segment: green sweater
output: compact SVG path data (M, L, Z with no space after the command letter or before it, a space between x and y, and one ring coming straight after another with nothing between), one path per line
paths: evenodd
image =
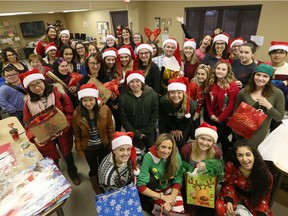
M282 91L277 88L273 86L273 88L272 86L273 91L272 95L267 98L267 101L273 106L270 110L266 110L266 108L260 107L264 112L267 116L267 117L257 130L252 136L249 140L253 146L257 148L262 141L263 141L269 130L272 119L279 122L283 119L285 110L285 100ZM253 107L257 109L259 108L259 105L257 101L256 104L254 100L244 87L238 94L236 100L234 111L236 110L242 101L248 103L246 104L252 105L253 103ZM236 139L241 139L242 137L236 134Z

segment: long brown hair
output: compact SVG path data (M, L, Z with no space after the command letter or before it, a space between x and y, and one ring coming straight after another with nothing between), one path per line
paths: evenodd
M272 79L270 76L270 80L268 82L265 86L262 92L262 96L264 97L268 97L272 95L273 91ZM247 91L247 92L251 94L252 93L256 90L256 85L254 79L256 73L254 72L250 78L248 83L245 88Z
M167 159L166 161L164 174L163 178L165 179L169 179L174 176L175 176L179 168L180 168L178 163L177 154L178 151L175 140L174 139L169 133L163 133L159 135L155 142L155 145L156 149L160 146L163 141L170 140L172 143L172 149L171 153Z

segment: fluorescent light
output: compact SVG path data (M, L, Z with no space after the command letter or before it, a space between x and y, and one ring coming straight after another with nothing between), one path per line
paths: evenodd
M62 11L65 13L72 12L79 12L88 11L88 9L83 9L79 10L66 10Z
M53 14L55 12L51 11L49 12L47 13L49 14Z
M32 12L13 12L11 13L0 13L0 16L10 16L19 15L32 14Z

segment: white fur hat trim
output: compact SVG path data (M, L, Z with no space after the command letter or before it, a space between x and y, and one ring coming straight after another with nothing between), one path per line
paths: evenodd
M97 89L91 88L87 88L83 89L79 91L78 92L78 99L80 100L84 97L93 97L98 98L99 92Z
M153 49L151 45L147 44L140 44L137 48L136 50L137 54L138 54L140 50L146 48L144 49L148 49L151 53L153 53Z
M229 40L227 36L223 34L218 34L220 35L215 36L213 40L213 44L214 43L217 41L221 40L227 43L228 45L228 40Z
M69 30L62 30L59 35L60 37L64 34L66 34L70 39L70 34Z
M171 91L180 90L186 92L186 88L187 89L185 84L177 82L174 82L170 83L167 87L167 91Z
M33 73L35 74L31 74L27 76L23 79L23 84L25 88L28 88L28 85L35 80L45 80L44 76L42 74L38 73Z
M44 51L47 53L52 50L57 50L56 46L50 46Z
M196 138L201 135L207 135L211 137L212 137L212 138L215 144L217 142L218 136L217 132L214 130L210 128L204 127L200 127L196 129L195 132L195 136Z
M167 39L163 42L162 47L163 49L167 43L173 43L176 47L177 50L177 42L173 39Z
M132 146L132 140L130 136L124 135L123 136L117 137L118 138L112 140L112 150L113 150L119 147L119 146L127 144Z
M119 56L120 55L122 54L126 54L130 56L131 56L131 53L129 49L127 48L120 48L118 51Z
M234 45L238 43L238 44L242 45L244 41L240 39L233 41L230 46L231 49L233 46Z
M106 40L109 39L109 38L114 40L115 42L116 38L112 35L107 35L106 38Z
M282 45L274 45L269 48L269 52L275 50L281 49L282 50L286 50L284 51L288 52L288 46Z
M141 74L135 73L130 74L127 78L127 84L128 84L134 79L138 79L143 83L145 83L145 76L144 78Z
M186 41L183 46L183 48L188 47L192 47L195 51L196 47L196 43L193 41Z
M107 50L109 51L104 51L104 53L102 55L102 59L103 59L108 56L111 56L116 58L116 52L113 50Z

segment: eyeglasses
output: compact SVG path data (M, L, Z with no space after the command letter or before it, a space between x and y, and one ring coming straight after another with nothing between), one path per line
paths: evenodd
M88 64L91 66L99 65L101 63L99 62L89 62Z
M15 74L5 75L5 78L11 78L19 75L17 74L19 73L13 73Z
M35 82L34 84L30 84L29 87L30 88L35 89L37 85L38 87L43 84L43 82L39 80L40 81Z
M143 53L139 52L139 55L149 55L151 53L149 52L141 52Z
M286 51L282 50L277 50L279 51L275 51L273 52L272 50L271 54L276 55L276 54L281 55L286 54Z

